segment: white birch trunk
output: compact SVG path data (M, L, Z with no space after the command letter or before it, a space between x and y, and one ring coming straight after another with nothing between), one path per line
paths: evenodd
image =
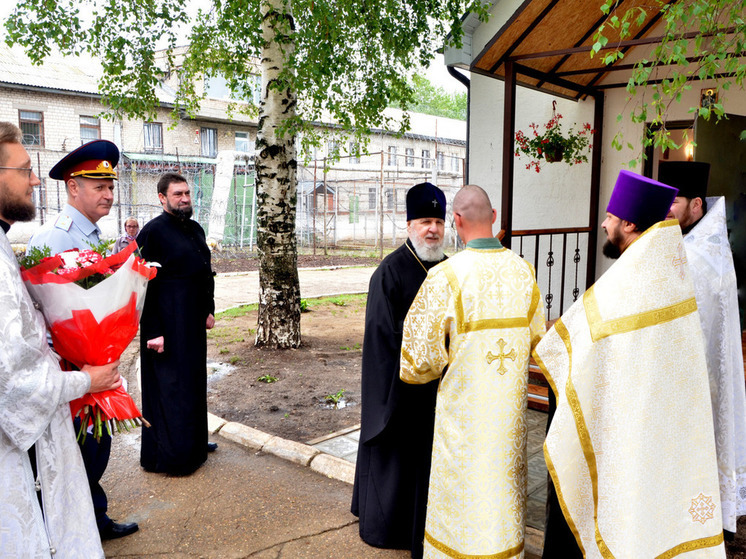
M263 96L260 104L259 121L256 146L257 154L255 163L257 184L257 245L260 261L260 289L256 345L283 348L292 348L300 346L300 292L297 268L297 253L295 231L297 187L295 141L294 137L280 137L276 131L283 121L296 115L296 94L288 88L278 90L271 87L284 67L284 58L293 47L292 36L294 25L289 0L262 0L262 36L264 40L261 63ZM283 35L281 42L276 39Z

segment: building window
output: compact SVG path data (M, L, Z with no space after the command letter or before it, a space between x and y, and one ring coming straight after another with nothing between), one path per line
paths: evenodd
M261 100L261 76L254 74L250 75L246 86L235 93L231 91L229 80L220 73L212 75L205 75L204 80L204 92L207 97L216 99L251 102L258 107Z
M37 146L44 147L43 122L43 113L36 111L29 111L19 110L19 127L22 132L22 143L26 146Z
M444 170L445 168L445 154L442 152L437 152L437 169L440 170Z
M156 122L144 123L144 151L147 153L163 153L163 143L162 124Z
M414 149L412 148L406 148L406 158L405 163L407 167L413 167L414 165Z
M455 156L451 156L451 162L452 172L457 173L461 172L460 171L460 164L459 157Z
M369 187L368 192L368 209L371 210L375 210L377 206L376 189L375 187Z
M389 146L388 149L388 165L391 166L395 166L396 164L397 147L395 146Z
M349 163L352 164L360 164L360 152L358 143L350 141L348 145Z
M207 157L214 158L217 154L217 129L213 128L202 127L200 130L201 144L201 155Z
M426 149L423 149L421 153L422 161L422 168L430 168L431 166L430 154L430 150Z
M260 75L252 74L250 78L252 85L252 98L253 104L257 106L260 104L262 97L262 81Z
M338 155L339 155L339 149L338 144L337 142L333 140L329 140L327 143L327 156L330 157L334 157Z
M94 140L100 139L100 119L96 117L86 116L79 116L80 124L81 145Z
M248 132L235 132L235 150L239 152L249 152L249 137Z
M393 210L394 206L395 194L393 189L389 188L385 189L386 205L387 210Z

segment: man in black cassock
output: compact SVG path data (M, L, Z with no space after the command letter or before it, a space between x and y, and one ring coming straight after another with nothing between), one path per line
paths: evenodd
M367 299L362 367L362 395L361 428L351 510L359 519L360 536L367 543L376 547L410 549L414 558L422 557L426 507L431 458L437 384L407 385L399 379L399 368L403 321L417 292L427 275L427 271L445 258L442 250L446 209L446 200L442 190L429 183L420 183L407 192L407 225L409 240L384 259L371 277Z
M156 277L149 283L141 321L141 369L143 417L151 423L151 427L143 429L140 465L147 471L183 475L191 474L206 461L207 453L217 449L217 444L208 442L206 385L207 381L206 360L207 354L206 331L214 326L214 280L211 264L211 256L202 227L191 219L192 209L189 187L185 178L177 173L165 173L158 181L158 197L165 211L143 227L137 239L144 260L161 264Z

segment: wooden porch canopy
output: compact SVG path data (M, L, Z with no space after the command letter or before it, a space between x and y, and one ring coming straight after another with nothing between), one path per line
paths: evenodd
M603 89L626 87L627 74L614 83L613 73L620 70L630 70L633 66L622 60L611 66L604 66L600 56L590 57L595 33L606 17L600 10L601 0L525 0L471 63L469 70L475 73L503 80L505 84L504 110L501 227L505 234L503 244L511 246L512 229L516 84L565 98L578 99L592 97L595 105L593 126L595 130L591 160L591 197L589 223L590 229L586 278L590 285L594 280L600 182L601 150L603 134ZM609 48L620 48L625 54L636 47L660 42L660 38L648 36L660 19L661 13L654 10L646 0L619 0L616 13L621 14L632 8L644 6L648 13L647 19L633 38L621 42L613 29L606 32Z

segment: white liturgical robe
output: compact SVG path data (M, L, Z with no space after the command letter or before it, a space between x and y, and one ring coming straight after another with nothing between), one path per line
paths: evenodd
M708 198L709 211L684 238L684 242L695 291L705 342L717 452L724 529L736 532L736 518L746 513L746 396L736 277L727 231L724 198Z
M434 439L425 531L424 557L523 557L527 471L526 436L527 379L530 353L546 329L542 302L532 266L493 239L469 242L466 249L432 269L413 302L404 324L400 377L407 383L424 383L442 377L437 398Z
M656 223L635 240L604 275L555 324L536 348L536 357L556 395L558 406L545 441L544 454L564 516L586 558L725 557L714 434L702 334L678 220Z
M47 343L44 322L22 283L17 263L5 234L0 230L0 357L0 556L18 558L95 559L104 556L95 520L89 487L79 448L75 440L69 401L84 395L90 387L89 375L80 371L62 372ZM39 486L44 506L44 517L39 506L28 450L35 443Z

